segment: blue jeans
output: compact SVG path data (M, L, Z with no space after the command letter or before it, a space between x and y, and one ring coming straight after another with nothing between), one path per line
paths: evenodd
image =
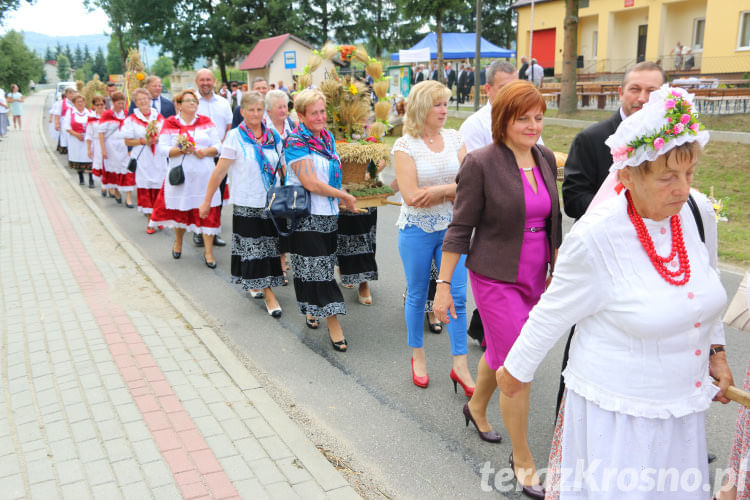
M407 293L404 312L408 335L408 345L414 348L423 348L424 309L428 293L431 264L433 257L439 268L442 255L441 247L446 230L428 233L412 225L399 230L398 247L405 273L407 285ZM450 290L458 318L451 318L447 326L450 338L452 355L467 355L466 310L466 290L467 274L465 266L465 255L461 255L451 278Z

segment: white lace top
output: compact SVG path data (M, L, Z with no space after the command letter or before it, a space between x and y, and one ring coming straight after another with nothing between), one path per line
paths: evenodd
M417 184L419 188L453 183L459 168L458 152L463 144L463 140L458 130L444 129L440 131L445 145L442 151L438 153L431 151L422 139L404 135L396 141L392 149L392 153L399 151L406 153L414 160L417 172ZM446 229L452 220L453 204L449 200L445 202L425 208L412 207L402 203L399 217L396 224L401 230L410 225L416 226L426 232L434 232Z

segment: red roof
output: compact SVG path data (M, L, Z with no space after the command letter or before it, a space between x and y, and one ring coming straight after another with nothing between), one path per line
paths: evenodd
M260 40L241 64L240 67L241 70L248 70L264 68L268 65L271 59L285 41L291 37L292 39L307 47L311 47L308 43L290 34L285 34Z
M290 34L286 34L264 39L259 41L250 53L245 59L240 66L240 70L249 70L262 68L266 67L273 56L284 42L289 38Z

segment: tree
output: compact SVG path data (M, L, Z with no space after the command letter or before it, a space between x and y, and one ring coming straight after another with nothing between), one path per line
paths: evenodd
M73 65L75 59L70 48L69 44L66 44L65 49L64 47L63 53L67 58L70 64Z
M577 108L577 100L576 83L577 77L576 70L578 38L578 20L579 0L565 0L566 9L564 24L563 67L561 81L559 114L570 114L575 112Z
M80 68L76 69L74 76L74 80L80 80L85 82L91 80L92 76L93 78L92 63L90 62L85 62Z
M515 10L510 8L513 0L496 0L492 2L482 2L481 8L482 32L482 37L494 44L504 47L510 47L515 38L515 31L514 18ZM445 32L470 32L475 31L476 11L476 5L465 4L463 7L444 13L443 26Z
M437 42L437 58L438 78L441 83L446 83L444 73L442 41L443 23L443 16L447 13L457 10L466 9L466 3L462 0L406 0L405 7L406 11L416 15L421 16L422 21L429 22L434 18L434 30L436 34Z
M106 80L106 75L108 75L107 67L107 63L102 50L101 47L99 47L94 57L92 67L92 72L99 75L101 80L104 81Z
M57 59L56 58L56 54L53 53L53 52L48 45L45 52L44 60L45 62L53 60Z
M80 44L77 44L74 54L72 62L72 64L75 68L79 68L83 66L84 60L82 49L81 50Z
M335 39L341 42L352 42L350 34L346 32L345 25L347 18L347 11L341 7L339 3L327 0L301 0L303 6L302 11L306 13L306 17L301 27L301 34L309 42L319 46L323 45L326 41Z
M70 73L71 67L70 60L65 55L61 53L57 59L57 70L58 78L62 81L68 81L70 77Z
M348 32L349 40L366 39L368 52L376 57L381 58L384 51L394 51L405 46L410 46L417 41L418 36L419 23L404 11L404 0L358 0L356 6L357 16L351 24L343 26L340 30Z
M19 8L21 3L20 0L0 0L0 25L2 25L6 14ZM32 4L34 0L27 0L26 3Z
M93 61L88 45L84 45L83 58L83 62L86 63L93 63Z
M111 35L107 48L108 50L106 60L107 74L122 74L124 71L124 60L121 55L119 49L119 44L115 37Z
M151 72L162 79L172 74L174 70L174 66L172 60L167 57L162 55L155 61L151 68Z
M56 60L59 54L63 53L63 49L59 41L58 41L56 45L55 52L54 51L55 57L52 59Z
M31 79L38 81L43 73L43 63L39 57L26 46L22 34L15 31L10 31L5 35L0 38L0 87L9 89L11 83L16 83L25 94L28 90L28 84Z

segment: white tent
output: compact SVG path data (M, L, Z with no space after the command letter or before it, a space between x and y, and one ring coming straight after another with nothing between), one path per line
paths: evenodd
M426 62L430 61L430 49L428 46L423 48L410 50L407 49L403 50L399 50L399 54L398 59L400 63Z

